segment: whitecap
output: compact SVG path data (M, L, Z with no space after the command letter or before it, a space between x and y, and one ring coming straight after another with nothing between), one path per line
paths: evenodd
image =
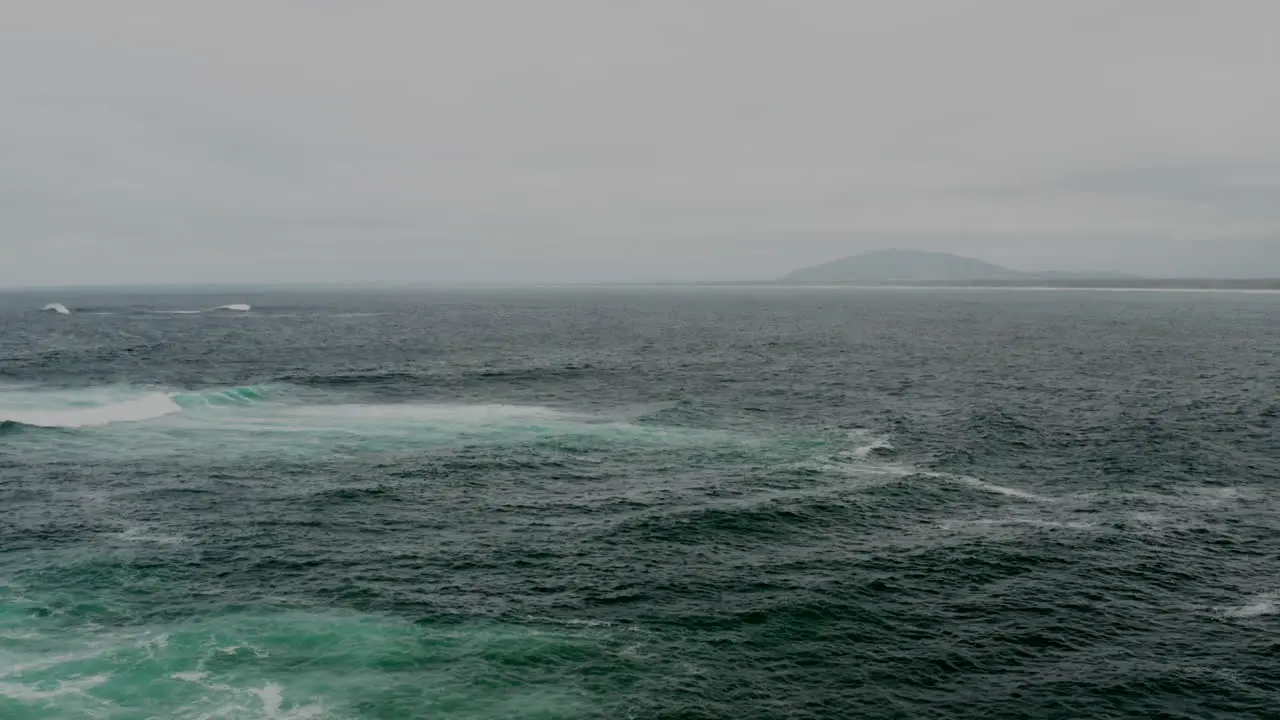
M872 454L882 450L893 450L894 446L887 437L872 436L868 431L861 430L851 433L851 438L856 444L849 454L854 458L862 460L868 459Z
M866 459L878 450L891 450L895 448L889 440L883 438L879 438L867 444L857 447L852 452L853 457L860 459Z
M66 306L59 303L49 303L42 308L42 311L53 311L59 314L70 314L70 310Z
M1258 595L1251 599L1249 603L1239 607L1222 609L1223 614L1228 618L1245 619L1275 614L1278 609L1277 602L1280 598L1280 593L1271 592Z

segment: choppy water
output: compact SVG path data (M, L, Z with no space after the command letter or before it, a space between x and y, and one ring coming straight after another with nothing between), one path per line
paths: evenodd
M726 289L695 291L546 291L529 293L0 296L0 718L444 718L1259 717L1275 712L1280 682L1280 295L1053 292ZM55 300L70 312L39 311Z

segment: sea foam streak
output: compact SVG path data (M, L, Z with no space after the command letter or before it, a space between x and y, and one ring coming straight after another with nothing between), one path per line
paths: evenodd
M211 308L196 310L153 310L149 312L160 314L177 314L181 315L196 314L226 310L226 311L243 312L247 312L251 310L252 306L248 304L229 304Z
M497 404L479 404L473 405L451 404L344 404L340 405L314 405L295 408L290 414L298 416L354 420L397 421L438 423L476 424L480 425L516 421L543 420L565 418L567 414L546 407Z
M214 407L247 404L261 399L268 391L262 387L235 387L185 393L111 387L42 390L29 387L11 387L0 387L0 424L12 424L46 428L85 428L151 420L178 413L189 407Z
M923 471L918 473L922 476L941 479L966 485L983 491L1029 501L1038 502L1051 502L1052 498L1017 489L988 482L975 477Z
M95 427L120 422L135 422L152 419L181 411L181 407L166 393L154 392L138 398L94 407L67 408L50 410L26 410L0 409L0 421L38 427L55 428L72 428Z
M825 472L836 472L853 476L884 476L904 478L923 477L965 485L983 491L1032 502L1051 502L1055 499L1015 488L995 484L975 477L925 470L902 463L883 462L876 459L877 453L895 450L890 438L872 435L869 430L855 430L849 435L854 444L854 448L837 454L834 459L826 462L811 463L804 465Z
M130 453L137 457L186 452L216 438L234 451L253 454L315 454L318 447L341 454L365 448L377 452L401 446L451 446L459 443L514 444L534 442L567 442L580 454L607 446L685 446L741 443L742 438L720 431L679 428L630 421L619 414L584 413L542 406L495 403L352 403L350 395L317 393L311 389L285 385L212 388L196 391L149 390L112 387L66 389L0 388L0 423L6 431L21 428L93 429L85 433L105 442L88 442L62 447L67 453ZM95 430L103 425L115 428L115 432ZM120 427L134 422L145 427Z

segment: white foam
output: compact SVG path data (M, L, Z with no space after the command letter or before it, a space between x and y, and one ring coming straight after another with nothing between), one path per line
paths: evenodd
M974 477L927 471L919 471L915 473L922 476L955 482L988 492L1024 500L1039 502L1052 502L1053 498L1046 497L1022 490L992 483Z
M1240 619L1257 617L1275 614L1278 609L1277 602L1280 598L1280 593L1272 592L1253 597L1248 604L1235 608L1226 609L1222 612L1226 617Z
M991 493L1034 502L1052 502L1054 499L1015 488L995 484L973 477L923 470L907 465L892 463L870 463L862 464L826 463L813 466L820 470L839 472L845 474L858 476L871 475L881 475L901 477L917 476L949 481L962 484ZM855 457L862 459L864 455L858 453L859 448L852 453ZM865 455L869 455L872 451L869 446L862 446L867 448Z
M33 685L17 683L0 682L0 696L23 701L42 701L70 694L80 694L92 688L105 683L110 678L106 675L95 675L79 679L59 681L56 688L49 690L43 690Z
M354 420L401 421L449 424L468 424L483 425L516 421L546 420L566 417L564 413L545 407L496 404L461 405L457 404L343 404L339 405L316 405L293 408L288 412L294 416L336 418Z
M853 464L845 462L803 462L796 466L800 468L822 472L829 472L853 476L874 476L905 477L922 474L917 469L906 466L891 464Z
M59 314L70 314L70 312L66 306L59 303L49 303L42 308L42 311L53 311Z
M1052 499L1018 489L987 482L977 478L968 476L946 476L964 484L989 492L1019 499L1037 502L1048 502Z
M190 672L180 672L171 674L171 678L191 683L199 683L207 677L208 673L204 671L192 671Z
M97 658L113 650L108 646L104 646L88 652L70 653L44 657L27 663L10 663L0 667L0 678L4 678L21 675L32 671L40 671L66 663L72 663Z
M206 312L213 312L223 310L239 312L246 312L251 310L253 306L246 304L229 304L212 308L191 310L152 310L148 312L160 314L177 314L181 315L194 314L200 314Z
M851 452L852 456L858 459L867 459L878 450L893 450L895 446L886 438L880 437L876 437L854 448Z
M261 700L265 711L269 717L274 717L278 716L282 699L282 690L280 685L272 683L267 685L262 689L253 691Z
M283 691L280 685L275 683L269 683L263 688L250 691L260 699L265 717L283 720L301 720L318 717L325 712L324 708L317 704L301 705L288 709L282 713L281 708L283 701Z
M24 410L0 409L0 420L38 427L61 428L77 428L101 426L121 422L135 422L153 419L182 411L169 394L154 392L135 399L100 406L50 410Z

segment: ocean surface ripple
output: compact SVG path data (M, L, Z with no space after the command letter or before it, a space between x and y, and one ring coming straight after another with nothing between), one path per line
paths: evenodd
M1280 671L1280 296L1235 294L735 289L184 294L66 293L53 313L47 298L0 293L0 718L30 718L1122 718L1254 718L1276 713Z

